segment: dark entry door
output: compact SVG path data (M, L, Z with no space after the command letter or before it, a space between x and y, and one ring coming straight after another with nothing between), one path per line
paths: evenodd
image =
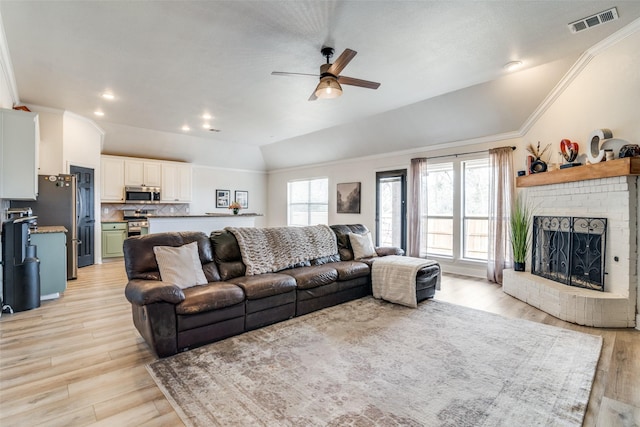
M94 169L86 168L75 166L70 166L70 173L76 175L77 179L77 185L76 210L77 214L78 258L78 267L82 267L94 264L95 208L94 210Z
M400 247L406 251L406 169L381 172L377 172L376 177L377 200L376 209L376 237L377 245L382 246L393 246Z

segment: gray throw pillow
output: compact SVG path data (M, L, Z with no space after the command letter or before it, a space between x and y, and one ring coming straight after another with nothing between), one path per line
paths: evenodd
M207 284L208 282L205 276L199 259L197 242L193 242L179 247L161 246L155 246L153 249L159 269L162 282L171 283L183 289L194 286Z

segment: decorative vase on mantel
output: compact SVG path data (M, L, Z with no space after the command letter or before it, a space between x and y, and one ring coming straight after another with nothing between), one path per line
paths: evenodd
M531 164L530 173L534 174L537 173L546 172L547 170L547 163L539 158L535 158Z

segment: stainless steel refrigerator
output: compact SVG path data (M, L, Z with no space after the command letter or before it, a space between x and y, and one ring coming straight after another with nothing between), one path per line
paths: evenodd
M62 175L38 175L38 195L36 201L11 201L11 207L31 207L34 215L38 217L37 222L38 226L64 226L67 230L66 236L67 258L67 279L77 279L77 253L78 249L77 226L77 194L76 175Z

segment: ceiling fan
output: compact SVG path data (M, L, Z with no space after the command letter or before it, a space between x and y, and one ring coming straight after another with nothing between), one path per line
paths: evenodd
M314 74L283 72L273 71L271 75L281 75L285 76L292 75L298 75L319 77L320 81L316 88L309 98L309 102L321 98L325 99L338 97L343 94L341 84L349 85L373 89L377 89L380 85L380 83L353 78L339 75L340 73L356 55L356 51L347 48L343 52L332 65L329 61L334 53L334 49L330 47L323 47L321 50L322 55L326 57L326 63L320 66L320 75Z

